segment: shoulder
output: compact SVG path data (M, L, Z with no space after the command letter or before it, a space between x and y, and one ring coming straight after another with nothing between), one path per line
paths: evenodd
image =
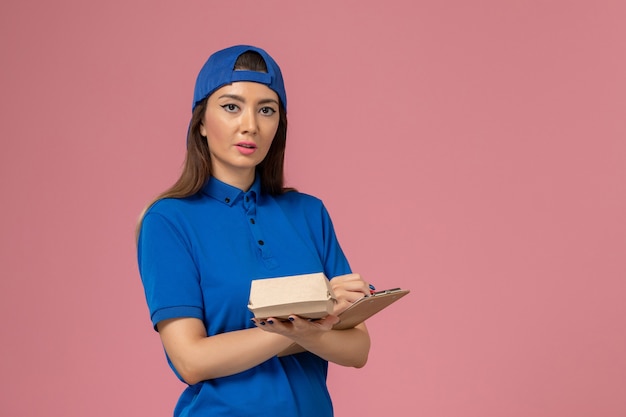
M202 211L201 207L207 204L207 199L199 195L181 198L165 198L158 200L147 209L142 222L158 221L156 222L165 221L174 225L187 223L188 221L193 220L195 216L200 216Z
M197 194L195 195L183 198L165 198L158 200L150 206L146 212L146 215L151 214L156 214L168 217L171 215L182 212L193 211L194 208L201 204L206 203L201 195Z
M290 191L273 198L283 214L291 218L295 221L298 219L308 225L317 225L314 227L323 227L323 225L330 222L330 215L322 200L315 196L295 191Z
M307 211L312 210L318 211L319 210L324 210L324 204L320 198L304 193L296 191L289 191L274 197L278 204L284 207L299 208Z
M139 241L147 239L153 241L167 239L171 241L179 241L191 246L194 234L193 231L202 218L202 205L207 203L201 200L207 200L198 195L193 196L182 198L165 198L158 200L147 209L141 220L139 231Z

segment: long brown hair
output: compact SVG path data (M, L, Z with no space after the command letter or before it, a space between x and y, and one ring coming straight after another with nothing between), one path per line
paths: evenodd
M167 198L184 198L195 194L200 191L211 176L211 159L206 137L201 136L200 129L206 110L208 98L207 97L196 105L193 111L189 127L187 141L187 150L181 175L173 186L160 194L146 206L140 215L136 230L136 238L138 238L143 218L148 209L159 200ZM268 153L264 159L257 167L257 171L261 178L261 190L275 196L294 189L284 187L284 158L286 145L287 127L287 120L286 113L283 103L279 104L279 124L274 138ZM263 72L267 72L267 66L261 55L253 51L247 51L238 57L234 70L245 70Z

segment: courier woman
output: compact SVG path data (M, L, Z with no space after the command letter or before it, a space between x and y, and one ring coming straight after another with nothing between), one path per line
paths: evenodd
M368 283L352 272L337 240L329 214L319 199L284 187L283 166L287 132L287 99L281 71L274 59L261 49L249 46L235 46L215 52L201 69L195 85L192 115L186 142L187 151L183 171L177 182L147 207L138 227L138 263L153 326L159 333L168 361L176 375L189 386L181 394L174 416L249 416L322 417L334 415L326 383L328 361L344 366L363 367L367 360L370 342L364 323L348 330L332 330L338 314L353 302L369 293ZM314 322L291 315L288 321L254 320L247 306L251 280L320 272L329 277L338 302L332 315ZM307 351L280 357L276 355L295 342Z

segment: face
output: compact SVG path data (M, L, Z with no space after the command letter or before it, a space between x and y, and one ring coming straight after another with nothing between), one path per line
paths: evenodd
M279 99L275 92L263 84L252 82L236 82L216 90L207 100L207 108L199 132L207 138L211 161L212 175L224 182L242 189L247 190L254 180L255 167L263 161L269 150L279 124Z

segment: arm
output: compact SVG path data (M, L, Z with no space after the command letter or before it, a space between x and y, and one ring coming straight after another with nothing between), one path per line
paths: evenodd
M368 330L363 322L354 328L345 330L332 330L319 333L315 336L297 341L302 347L328 361L344 366L350 366L358 368L365 366L368 358L370 346L370 340Z
M226 376L247 370L267 360L286 348L293 342L284 336L263 331L257 328L248 329L230 332L208 337L204 325L201 320L193 318L178 318L160 321L157 326L163 345L172 363L182 378L191 385L204 380Z
M332 330L332 326L338 322L336 315L332 315L322 320L313 323L292 315L293 322L282 323L277 320L268 320L264 322L256 321L258 328L235 331L208 337L202 320L191 318L180 318L164 320L158 323L157 327L164 347L173 365L181 377L190 385L204 380L226 376L247 370L271 358L295 343L326 360L345 366L362 367L367 361L370 345L369 333L363 323L352 329L344 330ZM334 313L338 314L369 291L369 287L358 274L348 274L333 278L331 284L338 301Z
M257 326L261 327L269 333L274 333L284 335L306 350L326 360L343 366L362 367L366 364L369 352L370 344L369 334L363 322L354 328L345 330L332 330L332 326L338 322L338 316L330 315L319 321L310 321L291 315L288 322L283 322L270 318L263 322L256 320Z

